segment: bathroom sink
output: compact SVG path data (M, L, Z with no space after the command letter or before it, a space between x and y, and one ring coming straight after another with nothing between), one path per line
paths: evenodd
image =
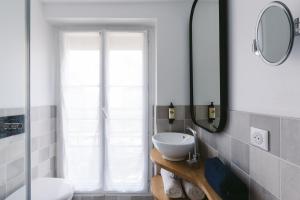
M158 133L153 136L152 137L152 141L156 149L161 153L163 158L167 160L174 161L180 161L185 160L185 159L188 154L188 153L193 151L194 143L194 137L190 135L181 133L173 132L161 132L163 133Z

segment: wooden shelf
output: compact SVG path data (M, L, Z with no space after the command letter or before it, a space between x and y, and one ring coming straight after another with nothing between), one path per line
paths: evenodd
M170 198L165 194L164 189L162 177L159 175L158 175L151 178L151 191L153 195L156 200L173 200L175 199ZM189 200L186 198L178 198L176 200Z
M161 176L158 175L151 178L151 191L155 199L160 200L170 200L170 198L168 198L164 192L164 189L162 180Z
M193 168L187 165L185 161L179 162L174 162L163 159L159 151L153 148L150 155L152 162L169 171L186 180L187 180L201 188L206 195L209 200L221 200L221 199L218 194L214 191L208 183L205 177L204 172L204 163L202 160L199 168ZM165 196L162 186L162 191L155 193L157 194L162 192ZM162 200L167 200L162 198L158 198L153 194L157 199ZM160 186L158 186L154 188L156 192L157 191L159 187ZM157 178L153 180L157 183L159 178ZM151 190L152 188L152 182L151 184Z

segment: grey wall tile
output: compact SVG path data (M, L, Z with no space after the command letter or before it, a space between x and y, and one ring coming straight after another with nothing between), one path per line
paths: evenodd
M176 120L169 126L171 127L171 131L176 132L184 132L184 120Z
M82 200L80 196L74 195L75 196L71 199L74 200Z
M241 169L233 163L231 163L231 169L236 176L244 183L248 186L249 189L250 183L250 178L248 174L246 173Z
M248 174L249 174L249 145L241 142L237 140L232 138L231 141L231 161L245 172Z
M7 180L6 191L6 195L8 196L15 191L24 185L25 178L25 174L23 173L14 178L8 181ZM25 194L24 195L25 197Z
M189 104L188 106L185 106L185 119L191 119L191 112Z
M216 133L216 135L213 134L215 139L215 147L218 151L218 155L223 161L227 163L228 161L230 164L231 156L230 151L231 147L230 142L230 137L229 137L225 134L220 133Z
M38 167L39 167L38 172L39 177L43 177L48 175L51 170L51 168L50 159L47 159L49 160L42 162L44 163L40 163Z
M268 116L251 114L250 119L250 126L254 126L253 127L262 129L270 131L269 132L269 149L271 153L277 156L280 156L280 118L278 117Z
M300 120L296 119L283 118L281 122L281 157L285 159L298 165L300 165L300 138Z
M279 198L280 194L280 160L276 157L267 152L261 150L255 147L250 146L250 174L251 178L255 180L258 183L269 191L275 196Z
M6 144L2 144L4 143L0 144L0 156L1 154L0 159L0 166L5 164L7 159L6 158L6 150L7 152L6 146L7 148Z
M57 138L56 135L57 137L56 131L52 131L50 134L50 144L53 144L57 142Z
M156 106L156 118L159 119L168 119L168 106Z
M2 117L6 116L6 110L2 108L0 108L0 117Z
M53 118L56 118L57 116L57 107L53 105L51 107L51 116L49 117Z
M93 199L91 200L105 200L105 196L97 196L93 197Z
M249 113L233 111L230 111L229 113L229 117L226 129L225 128L225 132L229 134L233 137L240 140L245 143L248 144L249 144L250 138L250 115Z
M198 120L203 119L207 119L208 117L208 107L205 105L196 105L195 108L195 112L196 110L195 114L195 118Z
M40 120L39 119L39 107L31 107L31 114L30 112L31 116L30 115L31 122L33 122Z
M50 157L50 169L52 170L56 170L56 157L52 157L51 159Z
M250 181L250 200L280 200L277 198L264 188L252 179ZM287 200L289 199L284 199Z
M281 163L281 199L284 200L299 200L300 198L300 167L293 166L283 161Z
M45 135L43 135L39 137L39 148L41 148L49 146L51 143L51 135L49 134Z
M23 173L24 173L25 168L23 167L25 167L25 163L23 162L25 162L24 158L21 158L17 160L12 162L7 165L6 172L7 180L13 179L14 178L18 176Z
M5 200L6 196L6 185L0 185L0 200Z
M39 151L39 163L43 162L49 159L49 147L45 147L47 148L44 148L40 150Z
M202 138L201 138L204 142L208 144L212 147L218 151L219 158L220 157L221 157L229 161L230 161L230 139L226 134L218 133L210 133L207 131L203 129L202 132Z
M0 185L4 185L6 182L6 166L1 166L0 169Z
M214 135L205 130L206 129L199 128L201 131L200 130L201 134L201 140L205 143L214 147L216 146L215 142Z
M204 159L216 157L218 156L218 151L212 147L208 145L201 141L199 143L200 157Z
M156 122L156 126L157 132L167 132L171 131L170 124L169 126L169 121L166 119L157 119Z
M31 167L34 167L38 165L39 163L39 151L34 151L36 152L32 152L31 155Z
M8 147L7 148L5 154L6 152L6 161L9 162L10 162L25 156L25 141L23 136L23 139L19 141L9 143ZM11 138L15 137L16 136L12 136Z
M175 106L176 112L175 110L176 114L175 119L178 120L184 120L185 118L185 113L186 115L185 111L185 107L187 106L183 106L179 105L180 106Z
M55 118L56 114L51 112L56 112L56 106L42 106L40 107L33 107L31 112L32 116L31 120L33 129L31 142L32 152L32 176L33 178L50 175L55 176L56 169L54 169L56 157L56 135L55 131L56 127ZM9 195L24 184L24 170L25 148L25 141L24 134L6 138L0 140L0 188L1 192L0 199L1 200L2 194L5 196ZM24 109L6 109L5 114L17 114L24 111ZM5 191L1 190L4 186Z
M36 166L32 168L31 171L31 177L32 179L36 179L38 176L38 166Z
M186 128L191 127L193 127L193 123L191 119L187 119L185 120L184 121L184 132L186 132Z
M57 151L56 147L57 149L56 142L55 144L51 144L49 148L49 157L51 158L55 156L56 156L56 149Z
M31 152L33 152L37 150L38 150L39 146L39 137L33 137L35 138L31 138Z
M42 119L46 119L51 118L51 106L42 106L40 107L39 108L39 118Z

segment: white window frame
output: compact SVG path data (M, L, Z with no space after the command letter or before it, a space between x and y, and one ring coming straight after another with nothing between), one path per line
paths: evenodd
M145 48L145 63L147 71L147 76L145 77L148 83L148 110L148 114L147 118L148 124L148 149L147 153L148 157L147 161L148 169L148 184L147 190L143 193L125 193L105 192L101 191L93 193L75 193L77 194L85 196L85 195L89 196L93 195L98 196L151 196L150 185L152 176L154 172L154 168L152 163L150 159L150 152L153 148L152 139L152 135L154 134L155 122L155 106L157 102L157 50L155 25L135 25L125 24L127 25L119 24L121 25L115 24L113 25L93 25L89 26L83 25L57 26L55 26L55 33L56 37L57 45L54 49L59 53L60 41L61 36L65 32L99 32L101 39L101 49L105 49L105 34L108 32L141 32L145 33L145 44L147 48ZM59 64L59 55L56 54L56 70L58 75L60 65ZM102 66L105 62L104 51L101 50L101 60ZM105 76L103 72L102 79L102 83L106 82L104 81ZM101 107L101 113L103 112ZM102 118L102 124L104 119ZM56 88L59 86L57 84ZM56 100L59 102L59 99Z

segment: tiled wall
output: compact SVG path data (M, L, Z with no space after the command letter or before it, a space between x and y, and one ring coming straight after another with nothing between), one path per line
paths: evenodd
M56 162L56 106L42 106L40 107L33 107L31 117L31 153L32 151L31 157L32 177L33 179L39 177L56 177L56 168L55 170Z
M54 176L55 174L54 166L55 162L55 151L56 141L55 132L56 110L55 106L43 106L41 107L33 107L32 111L32 174L33 178L47 176ZM25 139L24 134L8 137L0 140L0 200L3 200L7 196L19 188L24 184L25 174L24 175L25 163ZM7 116L24 114L25 113L24 109L18 108L11 109L0 109L0 116Z
M199 138L201 142L201 152L203 157L209 157L218 156L249 186L249 199L254 200L296 200L300 199L300 119L289 118L285 117L260 115L251 113L235 111L229 111L228 121L226 129L222 133L212 134L198 127L195 127L199 133ZM250 145L250 128L251 126L267 130L269 131L270 149L269 153L254 146ZM164 106L157 106L157 132L165 131L166 124L161 124L165 121L160 117L165 115ZM190 119L186 113L187 119L179 119L190 123ZM180 126L182 132L185 126ZM179 106L180 108L189 108L184 106ZM180 131L179 127L176 131Z
M168 115L168 106L157 106L156 109L156 128L155 132L168 132L173 131L173 132L186 130L185 129L186 127L191 126L192 126L192 121L191 119L190 110L189 106L176 106L176 116L175 121L171 124L169 124Z

